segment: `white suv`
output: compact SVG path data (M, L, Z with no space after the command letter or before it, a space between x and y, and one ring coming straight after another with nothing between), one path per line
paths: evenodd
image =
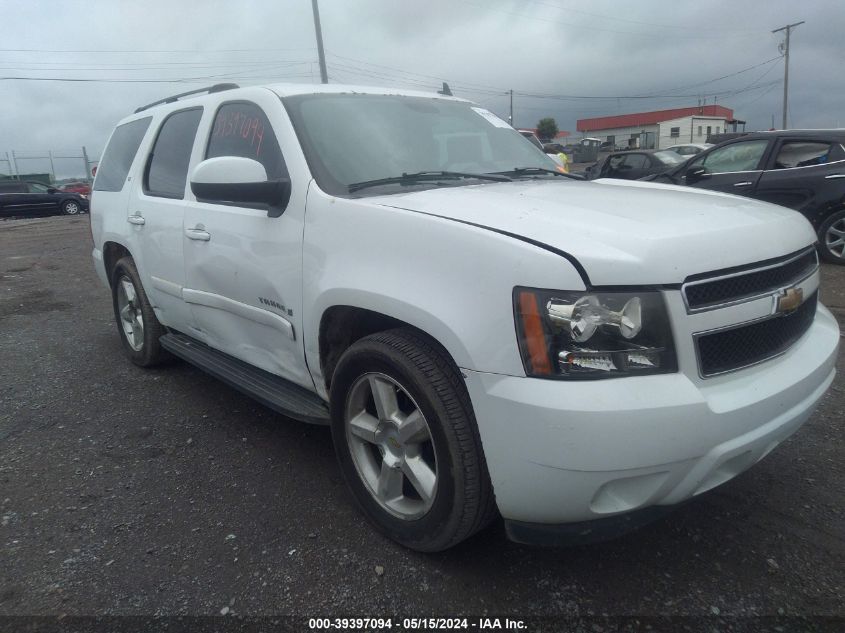
M599 537L640 523L730 479L762 458L805 421L834 378L839 326L818 300L819 273L813 228L799 213L746 198L648 183L611 180L587 182L560 173L550 159L491 112L457 98L387 89L306 85L239 88L225 84L150 104L120 122L109 141L93 188L91 217L96 271L112 292L119 334L131 361L146 368L171 354L188 360L292 419L329 425L346 482L365 515L386 535L418 551L437 551L455 545L501 514L512 540L551 544Z

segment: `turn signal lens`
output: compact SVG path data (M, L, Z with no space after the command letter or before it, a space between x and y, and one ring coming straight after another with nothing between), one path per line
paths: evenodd
M538 306L536 294L528 292L522 292L519 296L520 313L523 315L524 339L528 352L528 360L534 373L540 375L551 375L551 363L548 355L542 321Z

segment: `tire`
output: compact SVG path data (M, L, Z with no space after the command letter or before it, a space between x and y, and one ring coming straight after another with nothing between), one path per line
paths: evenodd
M82 205L76 200L70 199L62 202L60 207L62 214L67 215L77 215L82 213Z
M821 258L825 261L834 264L845 265L845 209L836 212L829 216L821 225L818 233L819 241L819 250Z
M157 319L144 290L133 259L127 256L121 259L115 264L111 277L112 285L113 307L120 337L128 356L133 363L142 367L152 367L170 358L167 353L160 345L159 339L166 331Z
M404 546L422 552L435 552L450 548L489 524L497 514L491 485L469 396L461 374L445 350L435 341L411 329L397 329L371 335L356 342L341 357L331 383L332 438L343 475L361 511L380 532ZM380 394L380 406L375 403L375 394Z

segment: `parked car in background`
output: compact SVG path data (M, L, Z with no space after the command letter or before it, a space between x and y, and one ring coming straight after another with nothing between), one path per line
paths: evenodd
M818 235L820 256L830 263L845 264L845 129L830 130L795 130L753 133L726 142L703 152L677 168L648 179L736 194L770 202L797 210L810 220Z
M88 211L88 201L78 193L66 191L61 191L38 182L28 181L7 180L0 182L0 216L65 214L74 215Z
M607 178L612 178L634 180L650 175L661 173L685 162L685 158L674 152L663 150L633 150L612 153L587 169L586 175L588 179Z
M88 183L79 181L81 182L77 182L67 183L59 187L59 190L65 192L72 192L77 193L87 198L90 194L91 190L91 185Z
M682 144L674 145L664 148L665 151L672 151L682 156L688 157L699 153L713 146L711 143L689 143L687 144Z

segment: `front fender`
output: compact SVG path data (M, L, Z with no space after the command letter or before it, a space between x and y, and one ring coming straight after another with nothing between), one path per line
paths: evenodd
M517 345L512 306L513 287L521 285L547 288L584 289L583 281L574 266L563 257L538 246L481 227L359 199L335 198L321 192L314 183L308 197L303 254L303 336L307 361L316 384L325 384L319 361L319 323L324 312L332 306L343 305L362 308L399 319L427 333L445 347L459 367L478 371L525 376Z

